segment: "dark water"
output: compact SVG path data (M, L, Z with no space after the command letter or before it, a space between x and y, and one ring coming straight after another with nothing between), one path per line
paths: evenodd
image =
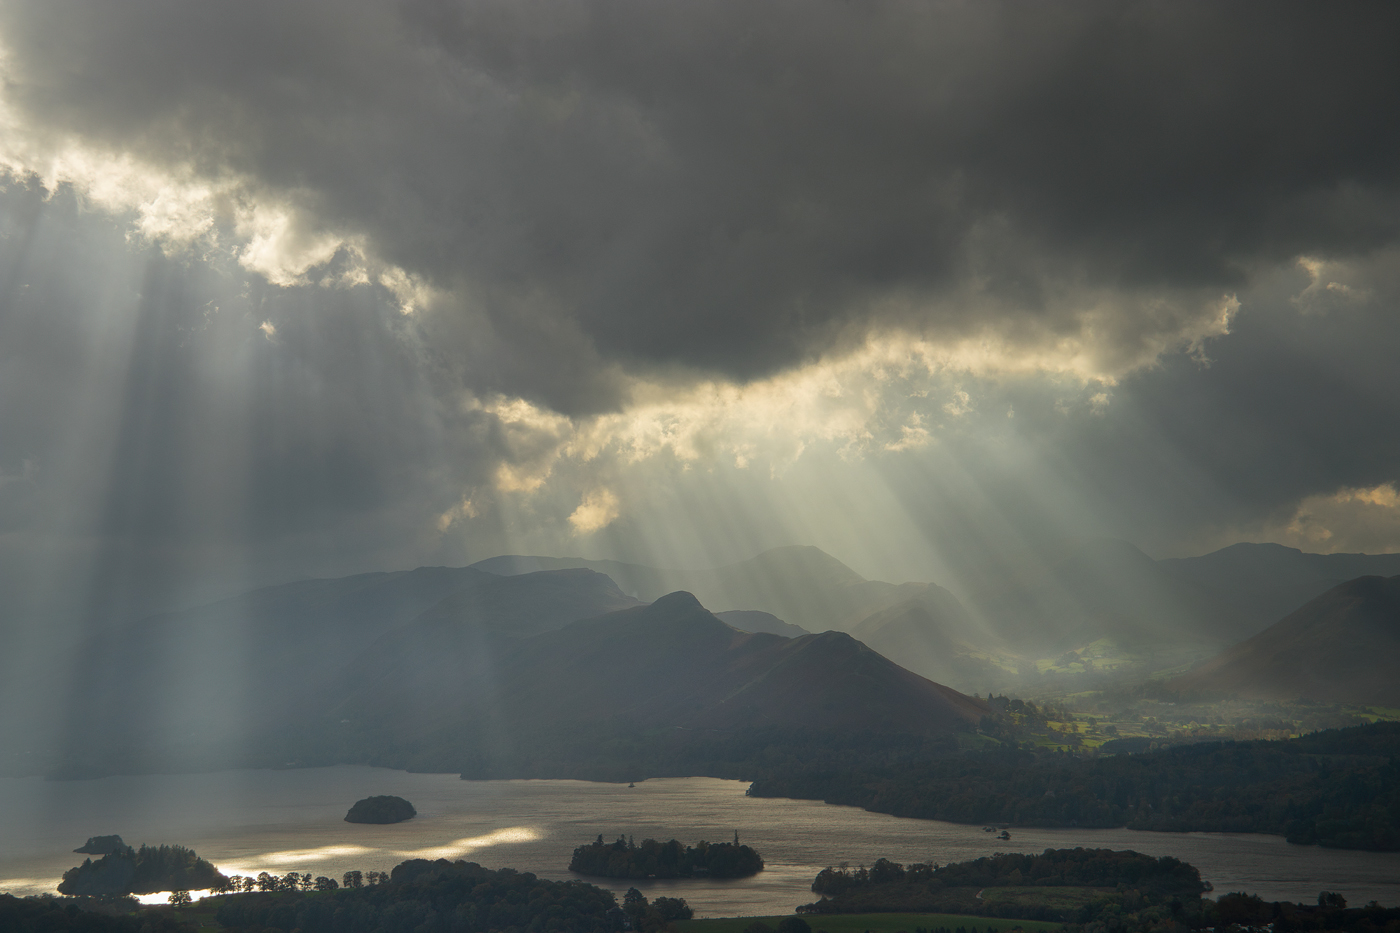
M425 775L357 766L287 771L237 771L191 775L122 777L72 782L0 779L0 890L18 894L53 890L62 872L84 858L70 852L92 835L119 833L128 844L180 844L193 848L224 870L241 874L303 872L340 877L346 870L386 870L408 857L459 858L563 880L572 849L597 837L678 838L684 842L732 840L735 831L764 856L768 869L750 880L639 883L647 895L684 896L700 916L780 914L815 899L808 887L820 868L841 863L869 864L876 860L953 862L1001 851L1037 852L1050 847L1110 847L1178 857L1199 867L1218 892L1242 890L1273 900L1314 901L1320 889L1342 892L1353 906L1375 899L1388 906L1400 906L1400 853L1360 853L1288 845L1279 837L1242 834L1165 834L1115 830L1012 830L1012 840L1002 842L975 826L903 819L815 802L746 798L743 783L699 778L650 780L634 787L565 781L464 782L451 775ZM376 794L396 794L411 800L420 816L392 827L348 824L342 818L355 799ZM599 882L621 893L630 885Z

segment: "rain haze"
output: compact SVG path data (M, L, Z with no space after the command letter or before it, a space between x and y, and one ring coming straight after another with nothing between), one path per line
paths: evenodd
M1400 473L1400 7L1379 3L706 2L475 0L191 3L174 0L0 1L0 639L9 773L44 773L102 730L87 718L123 675L156 676L110 645L165 645L168 678L129 702L160 719L187 691L209 689L207 713L252 698L269 669L249 653L210 673L206 635L168 636L210 604L256 629L254 602L219 602L262 587L432 566L520 574L557 565L489 563L502 555L563 558L609 575L619 591L560 624L689 589L708 610L761 610L807 632L845 629L905 666L966 693L1030 687L1062 651L1085 652L1093 609L1056 562L1085 551L1168 576L1115 575L1118 605L1172 604L1131 622L1158 643L1184 625L1193 650L1142 662L1141 675L1201 662L1352 577L1399 575ZM825 551L824 580L932 585L963 613L955 639L984 665L961 677L872 640L894 595L804 615L802 574L747 580L715 571L794 545ZM1351 560L1254 605L1189 561L1244 542ZM197 766L263 765L286 751L209 757L211 746L261 742L244 721L188 752ZM495 641L472 662L501 684L518 674ZM409 759L326 751L299 763L414 765ZM114 773L170 761L151 735ZM1028 602L989 580L1056 580ZM391 619L402 625L456 590L445 586ZM479 776L584 776L522 766ZM315 673L289 702L315 706ZM1208 620L1250 618L1215 638ZM1016 640L1052 628L1033 653Z

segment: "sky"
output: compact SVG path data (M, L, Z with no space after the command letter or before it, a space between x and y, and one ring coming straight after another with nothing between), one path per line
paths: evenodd
M723 564L781 544L816 544L872 579L946 581L987 562L1087 535L1125 538L1155 557L1196 555L1238 541L1272 541L1316 552L1400 551L1400 6L1378 3L663 2L626 0L188 3L184 0L0 0L0 613L27 626L127 616L287 579L476 561L502 552L605 557L662 565Z

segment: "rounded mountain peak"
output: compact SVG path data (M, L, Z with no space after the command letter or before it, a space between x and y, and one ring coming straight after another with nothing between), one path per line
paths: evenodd
M668 594L657 599L651 604L651 608L660 610L670 613L686 613L696 611L707 611L695 596L688 591L680 590Z

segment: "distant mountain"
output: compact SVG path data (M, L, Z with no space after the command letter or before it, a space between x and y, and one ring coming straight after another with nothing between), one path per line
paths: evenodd
M471 569L504 576L511 576L541 571L571 569L586 569L609 576L624 593L644 602L650 602L675 588L668 588L668 581L685 576L679 572L611 560L594 560L579 558L563 558L536 556L504 555L483 560L471 565Z
M845 634L810 635L761 610L730 615L740 625L797 633L799 637L741 631L710 613L689 593L671 593L648 606L623 592L610 577L584 567L500 575L473 568L423 568L415 571L293 583L115 628L89 640L58 754L59 774L74 777L178 768L322 764L343 761L533 776L628 773L732 773L784 737L832 751L820 737L892 735L944 741L986 713L979 702L906 671ZM823 563L801 553L766 558L777 574ZM825 575L838 586L863 583L827 565Z
M556 722L581 715L623 715L646 724L695 728L726 729L778 726L786 728L922 733L944 732L985 715L984 704L905 670L844 633L829 632L792 639L766 634L737 633L710 613L690 594L678 591L651 604L575 624L527 645L518 657L522 688L509 695L524 715Z
M1239 543L1199 557L1160 560L1158 564L1171 578L1193 584L1215 601L1221 614L1236 620L1240 638L1250 637L1315 597L1348 580L1370 575L1386 577L1400 575L1400 554L1312 554L1278 544Z
M958 581L963 599L932 583L894 584L865 580L836 559L813 547L777 548L733 564L709 569L669 570L610 561L516 556L494 558L472 566L502 575L565 566L587 567L611 575L623 590L647 601L675 588L694 592L705 606L765 612L810 631L845 630L899 664L938 681L970 690L1038 688L1053 679L1056 687L1091 689L1195 662L1258 631L1266 622L1240 608L1249 598L1194 566L1155 561L1128 542L1112 539L1069 541L1050 553L1027 554Z
M1280 699L1303 697L1328 702L1400 706L1400 590L1400 577L1363 576L1332 588L1252 638L1230 648L1195 671L1168 682L1173 689Z
M1029 652L1054 652L1107 638L1128 645L1168 642L1196 642L1205 645L1223 645L1251 633L1237 633L1228 619L1223 618L1212 595L1188 580L1177 579L1132 544L1117 539L1094 539L1067 544L1050 556L1028 556L1010 568L965 582L970 609L1006 642Z
M764 632L789 637L798 637L811 633L807 630L782 620L770 613L754 610L729 610L715 613L716 617L738 630L754 633Z
M904 667L932 680L957 686L974 685L971 689L985 686L992 680L1005 680L1007 671L999 671L996 678L987 677L994 664L989 659L989 652L1004 657L1009 654L994 637L979 631L958 601L945 591L946 599L926 598L916 599L876 612L857 625L852 634L874 650Z
M930 585L923 583L894 584L866 580L835 558L812 546L794 546L771 549L746 560L715 568L670 570L612 561L595 561L576 558L509 556L493 558L471 565L477 570L510 575L531 570L585 567L611 576L623 591L643 601L655 600L666 593L681 590L692 592L703 604L721 611L741 609L767 612L808 631L851 630L870 614L926 593Z
M585 742L567 754L593 760L621 734L632 735L616 754L637 754L636 744L667 743L676 732L727 737L725 741L766 730L782 733L948 735L978 721L986 712L985 704L905 670L844 633L830 632L790 639L771 634L738 632L709 612L690 593L676 592L652 603L585 620L522 641L482 637L471 648L476 657L491 656L489 665L473 665L468 657L458 659L457 676L423 676L423 664L391 664L380 678L363 677L333 714L375 738L376 747L392 746L414 765L487 759L506 773L558 772L569 764L558 749L559 742ZM426 621L417 619L369 650L366 658L403 656L405 650L392 643L422 639ZM579 737L597 734L610 737L591 746ZM544 753L552 765L524 765Z
M560 628L577 620L639 605L640 601L623 593L609 576L587 569L561 569L535 572L516 576L489 576L485 579L474 578L470 584L448 595L419 615L417 619L429 623L444 621L481 625L504 634L525 637Z
M493 633L525 636L636 604L605 576L582 569L507 578L469 568L422 568L412 571L299 582L255 591L210 605L149 618L92 637L80 655L80 674L71 693L72 715L61 757L103 770L103 757L119 746L130 761L121 768L163 767L162 755L214 765L237 759L267 724L322 712L364 665L364 653L388 633L416 619L416 631L450 633L423 664L461 656L462 642ZM396 659L381 657L373 663L377 671Z

